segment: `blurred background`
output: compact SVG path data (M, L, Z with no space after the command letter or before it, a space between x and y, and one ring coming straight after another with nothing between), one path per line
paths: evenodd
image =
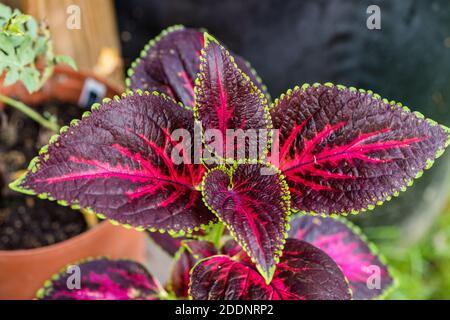
M80 69L93 72L123 88L124 73L148 41L160 33L162 29L175 24L183 24L188 27L205 28L235 52L249 60L267 86L273 98L293 87L305 83L330 82L372 90L386 98L399 101L433 119L448 126L450 122L450 6L449 0L416 1L412 0L394 1L318 0L251 0L243 1L221 0L72 0L1 1L22 8L25 12L48 21L57 53L70 55L74 57ZM397 274L399 285L388 297L394 299L450 299L450 207L448 196L450 192L450 154L448 153L404 194L371 212L350 218L362 227L369 238L377 244ZM80 31L61 28L65 23L66 9L69 4L78 4L81 9L82 25ZM151 246L149 268L164 280L169 259ZM371 30L365 25L369 15L366 11L370 5L379 5L381 12L381 30ZM159 268L150 262L155 260L164 261Z

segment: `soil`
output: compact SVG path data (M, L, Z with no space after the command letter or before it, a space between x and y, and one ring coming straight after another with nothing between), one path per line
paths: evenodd
M22 196L17 197L10 197L6 199L7 207L0 208L0 250L32 249L49 245L66 240L81 233L86 230L86 223L83 217L80 213L69 208L60 206L55 203L30 197Z
M61 206L56 203L20 194L9 189L8 183L13 180L27 167L30 160L37 155L40 148L48 142L53 132L42 127L22 113L10 107L0 108L0 250L12 250L38 248L66 240L87 230L87 225L83 216L80 212ZM71 105L54 102L50 102L42 106L35 108L42 114L55 115L62 126L74 118L80 118L84 110L76 105Z

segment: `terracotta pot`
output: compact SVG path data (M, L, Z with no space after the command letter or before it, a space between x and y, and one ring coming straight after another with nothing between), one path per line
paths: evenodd
M145 253L145 233L129 230L119 226L113 226L108 221L97 225L85 232L68 240L45 247L25 250L5 251L0 250L0 299L33 299L37 291L47 279L67 265L87 257L106 256L113 258L128 258L144 263ZM49 99L54 99L74 104L78 103L89 104L96 98L118 94L119 90L92 75L73 71L69 69L57 67L52 77L41 91L29 96L21 85L4 88L0 87L0 92L17 98L30 105L39 104Z
M30 95L22 84L18 82L12 86L4 87L0 85L0 93L17 99L28 105L38 105L49 99L53 99L66 102L73 104L81 104L89 107L93 102L88 100L93 100L93 96L89 99L89 94L96 94L101 97L111 97L122 92L123 88L112 85L92 74L88 73L75 71L67 67L57 66L52 76L39 91ZM0 80L4 77L2 74Z
M120 226L114 226L108 222L104 222L83 233L68 240L50 246L28 250L0 251L0 299L33 299L37 291L51 276L59 271L65 266L88 257L103 256L114 258L127 258L144 263L145 243L145 234L134 230L128 230Z

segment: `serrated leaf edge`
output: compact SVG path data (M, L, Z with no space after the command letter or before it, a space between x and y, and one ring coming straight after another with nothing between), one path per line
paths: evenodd
M389 101L388 99L384 98L370 90L360 89L353 87L347 87L343 85L335 85L329 81L323 84L319 83L315 83L311 85L307 83L304 84L300 87L295 85L294 89L288 89L285 93L281 94L279 98L275 99L270 108L271 111L278 106L281 100L288 98L294 93L301 90L304 92L311 87L316 87L325 86L330 88L334 87L341 91L346 90L354 92L359 92L367 95L375 99L383 101L384 103L394 107L401 108L404 112L412 114L417 118L425 121L431 126L439 126L442 130L448 134L445 144L437 150L433 159L427 159L425 168L419 171L414 178L404 180L404 184L400 189L393 191L391 195L387 196L384 200L379 200L374 204L370 204L363 208L357 210L355 209L349 212L341 211L343 212L334 212L329 214L310 211L305 211L292 209L292 212L297 213L302 213L316 216L327 217L346 216L350 214L352 215L356 215L362 212L371 211L377 206L380 206L389 201L394 197L398 197L403 192L413 185L414 181L422 176L424 172L432 167L436 159L437 159L443 154L445 150L450 144L450 128L438 123L431 119L427 118L419 112L410 110L407 106L393 100Z
M183 25L179 24L178 25L174 25L169 27L165 29L158 35L154 38L149 41L140 52L139 57L135 60L132 63L130 67L127 71L127 77L125 81L127 88L129 88L131 84L131 78L134 74L136 68L139 63L141 63L142 59L146 57L150 49L152 49L156 44L158 42L164 37L169 34L176 31L184 30L185 28Z
M128 97L136 95L141 96L148 96L152 95L161 97L167 101L170 101L185 109L190 110L180 102L176 102L173 98L163 93L146 91L139 90L128 90L120 95L116 95L112 98L104 98L101 103L94 103L89 111L84 112L81 119L75 119L71 120L70 125L62 127L59 134L56 134L51 137L49 143L40 149L38 155L31 160L26 171L17 179L8 185L13 190L28 195L34 195L41 199L46 199L50 201L57 201L47 193L36 194L33 190L25 189L21 185L29 171L34 172L39 169L40 157L44 157L44 161L47 161L49 156L48 151L49 145L53 144L57 145L59 138L63 135L71 134L69 128L78 126L81 120L87 119L93 113L107 107L111 107L113 101L118 102ZM132 226L128 224L124 224L112 219L107 218L104 214L95 211L90 208L83 208L87 213L94 214L101 220L107 220L115 226L119 225L127 229L133 229L140 232L148 231L153 232L167 233L172 236L183 236L201 230L205 230L210 226L214 224L214 220L207 224L202 224L193 228L178 229L148 228L141 226ZM74 201L69 204L66 200L58 200L57 203L63 206L69 206L76 211L82 208L79 205L78 201Z
M389 286L385 288L381 294L375 297L375 299L382 300L398 287L398 280L384 255L383 255L375 244L369 240L360 227L356 225L352 222L346 218L342 216L325 216L324 219L332 219L337 221L341 223L345 226L365 244L369 248L369 252L374 256L378 258L379 260L387 270L392 280L392 282ZM309 214L301 213L297 214L292 212L292 219L303 216Z
M150 49L152 49L162 38L171 33L177 31L185 30L186 29L182 24L178 24L169 27L165 29L157 36L149 41L140 52L139 57L133 61L130 67L127 71L127 77L125 81L127 88L129 88L131 84L131 78L134 74L136 68L139 63L141 63L142 59L146 57ZM269 103L271 102L271 97L266 85L263 82L261 78L256 71L252 66L247 60L243 59L243 60L260 86ZM204 28L200 28L196 30L205 33L209 32Z
M52 282L56 281L60 279L62 274L66 272L66 271L69 266L78 265L89 262L99 260L105 259L117 262L121 261L126 262L136 263L142 266L146 271L154 280L158 288L160 293L157 297L161 299L165 299L168 295L168 294L157 278L152 275L147 269L147 268L138 262L125 258L114 259L110 259L108 255L102 256L88 257L75 261L76 262L66 264L64 267L60 268L58 272L54 273L50 278L46 280L42 286L37 290L35 295L35 299L42 299L46 295L53 289Z
M209 204L204 193L206 180L209 173L220 170L229 174L231 185L232 181L233 168L222 166L215 167L206 173L203 177L201 186L202 194L202 199L207 208L216 215L216 216L227 228L232 236L250 258L255 265L258 271L265 280L268 285L271 282L277 265L278 264L283 253L283 251L290 227L291 199L289 189L284 176L279 169L267 162L256 160L243 160L235 164L235 168L240 164L258 164L265 165L275 170L279 178L281 190L282 190L281 200L281 204L285 211L286 216L285 219L285 233L282 240L281 238L281 243L275 251L274 264L271 268L268 273L265 273L250 253L249 248L238 240L237 236L233 228L222 220L219 215Z
M266 160L273 142L273 126L270 111L270 102L265 95L253 82L248 75L243 72L237 65L234 58L227 49L222 46L217 40L206 32L204 32L205 38L206 39L208 36L215 40L209 40L220 46L220 47L229 59L233 66L244 79L244 81L248 82L251 88L259 97L260 103L262 104L264 111L264 118L268 132L267 144L263 151L264 157ZM212 150L208 146L206 142L203 127L198 115L199 106L197 102L198 89L204 75L203 65L206 61L205 57L206 53L204 49L208 47L208 43L205 41L205 47L201 49L200 62L199 71L194 82L194 104L193 108L194 116L194 121L200 124L202 145L212 154ZM229 164L234 162L234 159L230 159L216 155L217 159L219 159L221 163ZM205 160L203 157L201 161Z

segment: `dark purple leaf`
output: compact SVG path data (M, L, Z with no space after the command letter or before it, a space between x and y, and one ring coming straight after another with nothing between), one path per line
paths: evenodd
M135 262L124 260L111 260L104 258L88 261L75 265L66 267L63 271L49 280L43 288L38 291L37 298L43 300L157 300L165 296L165 292L156 280L147 271L143 266ZM75 281L77 276L80 276L80 282Z
M151 40L141 53L141 57L132 64L132 68L128 71L129 79L127 79L127 86L132 89L139 89L153 91L157 91L168 95L188 106L194 107L194 82L199 71L200 59L200 52L203 46L203 32L193 29L186 29L182 26L174 26L165 30L155 39ZM235 60L240 69L249 76L254 83L268 96L265 86L261 84L261 81L249 64L239 56L234 55Z
M183 299L188 299L189 293L190 271L195 264L197 260L189 253L185 247L181 247L174 259L173 265L170 273L167 285L167 290L172 293L178 298Z
M203 225L213 222L215 218L202 203L201 194L197 189L205 169L202 165L184 164L176 165L171 158L172 149L190 159L191 153L183 148L183 144L173 140L171 133L176 129L181 128L193 132L193 119L192 112L185 109L166 96L138 92L119 99L115 99L93 107L93 112L81 121L63 129L61 134L40 152L38 160L31 163L29 172L12 186L17 190L32 193L91 210L114 221L141 229L148 228L153 231L159 229L177 232L182 230L191 231Z
M212 137L205 137L205 142L208 146L215 145L219 150L219 157L236 159L236 152L244 150L245 154L242 158L251 158L246 154L252 150L259 150L258 138L251 138L242 140L233 138L233 150L227 150L227 130L233 130L237 135L242 129L242 133L247 133L250 128L256 133L258 129L266 129L271 127L270 116L268 112L267 101L261 92L243 72L239 70L232 57L224 48L213 39L208 42L202 52L200 70L195 85L195 101L194 114L201 123L203 130L219 130L222 140L222 146L216 146L218 142Z
M293 210L331 214L341 214L370 209L402 191L422 174L423 170L431 166L435 158L441 155L448 142L448 129L439 125L417 113L412 113L399 104L391 103L370 92L326 84L296 88L276 101L271 111L274 129L279 129L279 143L274 142L275 147L279 144L279 167L285 176L291 192Z
M201 259L217 254L217 251L213 243L209 241L197 240L185 240L182 244L192 256L196 259Z
M233 257L240 255L242 252L242 248L235 239L230 239L226 241L221 248L221 254Z
M148 232L149 237L160 247L171 256L174 256L181 246L181 241L185 239L184 237L174 237L168 234L169 233L152 232Z
M185 240L188 241L191 239L197 239L203 237L205 234L206 230L199 230L188 234L184 236L176 235L171 235L167 233L155 232L147 232L150 238L160 247L167 253L172 256L174 256L181 246L181 242Z
M282 250L288 222L289 198L287 187L281 177L274 169L271 175L263 175L261 169L269 169L266 165L254 164L241 164L231 172L220 168L210 171L204 179L203 194L207 204L225 224L238 242L245 250L256 264L258 269L268 282L272 277L275 267Z
M167 289L175 294L179 298L187 299L189 295L190 271L198 260L217 254L217 252L213 243L206 241L188 240L182 242L182 246L176 255L170 275L167 287Z
M358 228L342 218L320 217L306 215L302 215L297 217L291 221L291 228L289 232L289 237L294 238L308 242L324 251L337 263L350 283L354 299L372 299L381 296L392 285L393 280L386 265L381 260L373 244L368 244Z
M318 300L351 299L351 294L346 279L337 265L329 256L317 248L305 242L293 239L287 239L280 262L277 266L273 279L270 284L266 284L265 280L257 271L254 265L222 255L216 256L200 261L193 269L191 275L191 286L190 291L193 299L204 300L305 300Z

